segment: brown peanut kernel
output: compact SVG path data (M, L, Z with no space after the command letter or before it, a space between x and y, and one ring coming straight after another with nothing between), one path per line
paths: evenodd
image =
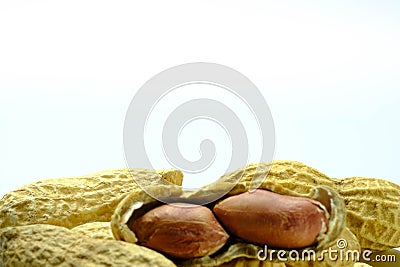
M174 257L181 258L189 258L200 257L212 254L221 248L226 242L229 237L208 208L198 205L179 203L173 203L175 204L163 205L151 210L132 222L128 225L136 234L141 245L157 250Z
M297 197L282 195L265 190L256 190L253 192L248 192L233 196L223 200L216 205L213 210L218 218L229 232L249 242L268 246L284 248L300 248L312 245L317 242L317 238L321 232L325 233L328 219L324 210L321 204L314 200L302 197Z

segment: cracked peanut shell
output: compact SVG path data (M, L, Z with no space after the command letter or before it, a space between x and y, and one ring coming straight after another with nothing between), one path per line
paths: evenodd
M230 191L226 196L232 196L249 191L249 181L247 176L241 176L239 180L232 179L221 179L216 182L206 186L197 191L183 191L181 187L167 186L163 186L159 185L154 187L148 188L147 193L140 190L135 190L125 197L119 204L112 217L111 225L114 236L117 240L122 240L133 243L139 242L133 230L129 228L129 225L143 214L152 209L163 204L149 195L155 196L159 199L177 202L195 203L203 203L210 199L214 199L216 193L218 195L222 192ZM326 186L308 186L309 190L294 187L286 188L282 185L276 183L271 179L267 179L261 183L259 188L280 194L310 198L319 202L324 205L329 213L330 217L328 224L328 230L319 236L317 244L309 248L318 251L330 245L340 234L344 228L345 212L344 204L341 198L330 188ZM188 260L174 260L178 266L220 266L241 258L247 258L254 261L254 251L258 251L260 247L253 244L243 242L237 239L232 239L230 244L224 249L212 255ZM270 263L280 263L276 258ZM207 204L211 208L216 203Z

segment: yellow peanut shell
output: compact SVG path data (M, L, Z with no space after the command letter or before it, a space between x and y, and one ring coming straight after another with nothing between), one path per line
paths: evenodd
M110 224L110 222L92 222L84 224L75 227L71 229L73 231L87 236L91 238L109 240L114 240L111 229Z
M114 240L105 240L93 239L72 231L63 227L38 224L40 225L33 225L10 227L0 229L0 267L28 267L65 266L93 267L97 266L144 267L152 266L157 267L175 267L173 263L162 255L152 250L136 245Z
M116 170L105 171L80 177L48 179L26 185L3 196L0 202L0 228L12 226L35 224L49 224L63 226L68 228L72 228L81 224L98 221L110 221L115 208L125 195L138 187L133 178L139 177L146 184L168 184L172 183L181 185L183 176L182 172L173 169L161 171L159 175L156 171L144 169L118 169Z
M335 181L337 190L344 199L347 210L347 224L355 233L359 239L361 247L376 250L386 250L391 248L400 247L400 186L388 181L374 178L352 177L354 178L336 179Z

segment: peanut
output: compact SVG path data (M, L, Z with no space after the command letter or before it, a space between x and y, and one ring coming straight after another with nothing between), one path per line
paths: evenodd
M136 234L141 245L157 250L176 258L190 258L206 256L212 254L221 248L226 242L228 238L227 234L215 218L211 211L207 208L202 206L184 203L176 203L168 205L163 205L151 210L139 218L127 224Z
M41 223L59 225L71 228L87 223L87 225L73 229L81 233L90 231L97 232L91 222L108 222L113 212L112 229L115 238L132 242L137 242L135 234L126 224L132 216L132 206L141 203L145 206L154 200L141 191L133 180L132 175L139 176L147 181L149 185L162 185L157 189L160 193L167 186L169 191L164 194L173 195L180 202L182 197L178 188L171 190L165 180L181 185L182 181L182 173L176 170L159 171L159 175L150 170L135 170L123 169L103 172L82 177L63 179L51 179L30 184L7 194L0 201L0 228L9 226ZM193 194L184 196L185 200L206 197L203 193L209 189L218 191L219 186L232 189L227 196L234 196L248 191L253 177L260 183L260 188L284 195L300 197L310 197L309 193L320 185L332 188L342 196L346 204L347 214L345 219L344 208L340 206L340 201L315 199L326 207L332 218L329 220L327 238L322 238L314 248L318 251L329 246L343 228L342 217L360 241L361 247L382 250L400 246L400 186L380 179L356 177L343 179L332 179L312 168L296 161L276 161L272 163L251 164L221 177L217 183L208 186ZM253 244L238 244L234 242L229 247L231 254L224 250L220 250L209 256L176 262L183 266L216 266L237 260L238 264L257 264L254 259L248 260L252 252ZM12 263L7 255L18 258L18 253L9 252L6 244L4 251L0 251L0 258ZM340 266L330 263L306 262L304 266ZM130 198L122 208L118 205L119 200ZM35 266L35 260L29 255L29 266ZM92 233L88 236L102 238L102 234ZM28 244L31 232L24 232L28 235L25 239ZM17 266L24 266L28 264L22 263L15 260ZM1 246L8 243L1 238ZM287 266L300 266L296 262ZM62 242L60 238L52 243ZM1 234L6 229L0 229ZM237 250L230 250L234 246ZM334 202L332 207L327 207Z
M11 226L25 225L42 223L63 226L68 228L72 228L81 224L98 221L110 221L115 208L127 193L139 187L134 181L133 177L139 177L144 180L149 184L169 184L169 182L175 183L181 186L183 174L177 170L170 170L160 171L161 176L154 171L143 169L120 169L116 170L105 171L81 177L71 178L63 178L42 180L25 186L4 195L0 202L0 228Z
M235 194L243 188L248 188L253 178L261 184L259 188L268 187L267 183L272 183L274 187L272 191L283 194L290 194L291 192L306 193L312 188L318 185L323 185L334 189L344 200L347 210L346 223L359 240L362 247L377 250L386 250L391 248L400 247L400 186L396 184L381 179L357 177L341 179L332 179L313 168L299 162L282 160L269 163L259 163L249 164L244 167L222 176L219 180L222 182L231 184L233 188L231 194ZM233 186L237 181L239 185Z
M174 187L168 186L157 186L153 188L146 188L150 195L138 189L132 192L123 199L118 205L112 217L111 226L115 239L135 243L142 241L144 239L139 236L144 229L151 231L152 227L147 227L142 223L138 223L137 227L132 227L132 223L136 221L145 214L160 206L160 202L150 196L155 194L160 199L169 199L175 202L196 203L204 203L204 200L212 199L215 193L225 192L229 189L231 189L227 196L236 195L249 192L246 184L240 182L232 188L230 182L217 182L204 187L197 191L189 192L185 192ZM266 182L261 185L261 189L265 189L295 197L304 197L319 203L325 207L328 214L330 215L326 231L321 231L316 244L309 248L317 252L329 246L337 238L344 228L345 211L343 202L337 194L331 189L326 186L311 188L309 192L297 193L272 182ZM210 255L196 258L182 259L174 259L175 263L180 266L219 266L240 258L249 258L251 263L257 257L257 253L261 248L250 242L243 243L235 237L223 248ZM208 206L213 207L216 203L210 202ZM236 260L242 264L245 260ZM179 214L175 215L170 216L180 217ZM280 263L275 259L274 263ZM243 228L248 226L242 224ZM173 249L173 245L169 248Z
M91 238L100 239L110 240L114 240L111 229L110 224L110 222L92 222L84 224L75 227L71 229L73 231L78 233L83 234Z
M388 181L375 178L352 177L354 178L336 179L337 190L344 199L347 210L347 224L357 236L362 247L374 250L387 250L391 248L400 247L400 186Z
M159 267L173 267L176 265L161 254L146 248L124 242L112 240L101 240L89 238L62 227L49 225L28 225L0 229L0 266L4 267L59 266L78 266L82 267L105 266L114 266L129 267L133 266L142 267L152 266Z
M302 197L296 197L277 194L266 190L256 190L227 198L218 203L213 209L217 217L222 223L228 231L241 238L252 243L274 247L285 248L301 248L315 244L319 235L327 230L329 215L324 206L317 201Z

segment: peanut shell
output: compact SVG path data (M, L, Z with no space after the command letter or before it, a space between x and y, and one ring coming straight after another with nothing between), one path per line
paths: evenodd
M353 177L354 178L335 179L337 191L344 199L347 210L347 224L357 236L360 242L361 247L373 250L385 250L400 246L400 186L391 182L375 178Z
M85 235L91 238L109 240L114 240L111 229L110 224L110 222L92 222L84 224L83 224L70 229L74 232L80 233Z
M171 169L171 170L160 171L161 175L152 170L142 169L117 169L74 178L60 178L44 180L29 184L7 194L0 200L0 228L12 226L35 224L49 224L63 226L68 228L72 228L85 223L99 221L110 221L115 208L125 195L138 187L133 178L134 177L143 179L144 183L150 184L166 184L175 183L181 185L183 175L180 171Z
M125 242L106 240L93 239L59 226L47 225L28 225L0 229L0 267L23 267L64 266L91 267L98 266L145 267L149 266L160 267L175 267L173 263L162 255L156 252L146 248Z

